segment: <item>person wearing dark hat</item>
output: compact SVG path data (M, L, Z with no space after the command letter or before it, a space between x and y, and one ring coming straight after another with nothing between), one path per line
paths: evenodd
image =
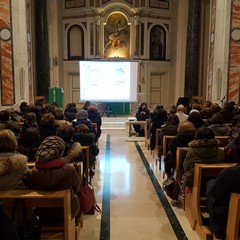
M24 182L29 189L42 190L58 190L71 189L72 201L71 203L72 217L77 217L79 213L80 208L80 204L77 195L80 189L80 179L75 168L71 165L65 163L63 156L65 145L64 141L60 137L56 136L49 136L43 140L36 153L36 158L35 167L30 170L27 174ZM52 208L50 214L50 209L37 209L36 214L40 217L40 222L47 223L63 223L63 209Z
M73 120L71 124L74 129L77 125L82 124L88 125L87 126L88 128L91 133L94 133L95 137L95 143L97 140L97 134L95 129L91 121L88 117L88 112L86 110L82 109L80 109L76 114L76 119Z

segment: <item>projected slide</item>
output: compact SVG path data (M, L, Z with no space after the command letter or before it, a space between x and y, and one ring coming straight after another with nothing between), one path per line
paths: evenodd
M135 86L137 85L137 68L138 64L131 62L97 61L80 61L80 100L83 101L89 100L100 101L108 101L115 102L113 101L123 102L136 101L136 94L137 90Z

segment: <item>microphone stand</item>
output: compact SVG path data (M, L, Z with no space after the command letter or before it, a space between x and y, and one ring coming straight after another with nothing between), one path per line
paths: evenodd
M224 101L227 96L226 94L219 102L219 104L224 102Z

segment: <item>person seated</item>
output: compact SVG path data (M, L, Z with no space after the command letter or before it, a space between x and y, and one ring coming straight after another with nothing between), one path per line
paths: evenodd
M166 124L162 126L161 130L158 137L159 137L159 140L158 155L161 160L162 153L163 155L163 141L164 135L176 136L177 135L177 131L179 124L179 119L177 115L175 114L170 114L167 119ZM168 148L167 151L168 153Z
M205 124L203 120L202 116L199 112L191 110L189 115L188 116L187 121L189 121L193 123L195 129L199 129L197 128L204 126Z
M54 119L54 124L58 127L59 125L64 124L67 122L67 119L65 118L64 111L63 109L59 107L55 107L52 112L53 116L54 114L55 121Z
M240 163L240 129L238 129L238 131L237 136L230 141L224 148L225 156L225 162L227 162Z
M90 132L94 134L95 138L95 143L97 140L97 133L94 126L93 125L91 121L88 117L88 112L86 110L82 109L80 109L76 114L76 118L73 120L71 124L74 129L77 125L82 124L88 125L87 126Z
M65 148L63 156L65 160L66 163L76 162L83 161L83 154L81 149L81 145L79 142L75 142L72 140L74 132L74 130L70 124L71 123L64 123L66 124L62 124L57 128L56 135L57 136L61 137L64 141L65 145Z
M235 138L237 136L238 132L238 131L240 128L240 114L235 115L232 119L232 125L230 131L230 138L231 140Z
M194 167L195 163L205 163L209 164L220 163L224 162L224 151L222 151L219 147L220 142L215 137L214 133L211 128L204 126L197 129L195 135L195 140L191 141L189 144L189 149L184 160L183 164L184 172L183 179L183 183L182 187L183 191L187 193L192 190L194 174Z
M135 116L138 122L139 121L145 121L150 118L150 110L148 108L146 103L144 102L142 102L139 107L135 115ZM144 136L145 132L144 134L144 129L142 129L140 124L134 124L133 127L135 131L138 135L139 136Z
M225 123L231 123L232 121L233 116L236 115L235 104L234 102L225 102L223 108L220 112L222 115Z
M4 110L0 111L0 129L5 129L7 123L11 122L12 120L10 118L10 112L7 110Z
M193 123L189 121L184 121L186 122L179 123L179 125L177 129L177 133L176 138L172 139L169 144L168 147L169 150L168 151L165 159L164 160L165 167L165 171L168 177L169 177L173 176L174 170L176 166L176 153L177 147L188 147L188 143L194 140L196 128L195 130Z
M36 117L35 113L31 112L27 112L29 113L26 113L24 124L23 123L22 129L18 143L19 144L18 149L19 152L27 156L29 162L34 162L35 160L35 154L40 144L40 135L36 119Z
M187 120L188 116L185 112L186 110L184 106L185 105L179 104L177 107L177 112L175 113L178 117L179 118L179 122L183 122Z
M77 108L75 103L68 103L64 112L64 114L66 118L70 123L75 119L77 111Z
M96 105L91 104L87 109L88 114L88 118L90 119L92 123L96 123L97 125L97 130L96 128L97 135L97 139L99 139L101 135L101 129L102 121L100 113Z
M40 137L40 141L42 142L46 137L56 135L56 131L57 127L55 124L55 119L54 115L50 112L43 114L43 115L41 119L39 127Z
M221 113L219 111L218 113L214 113L212 116L212 122L209 126L213 131L216 137L217 136L229 136L230 134L230 129L227 124L224 123L224 119Z
M72 218L78 216L80 211L80 205L78 196L77 196L80 190L80 179L76 170L74 166L67 164L62 156L63 156L65 145L64 141L58 136L49 136L43 140L36 153L36 159L35 166L27 172L24 181L26 185L29 189L51 191L63 190L67 189L71 189L71 208ZM60 224L64 222L63 213L63 208L36 208L36 215L39 216L40 223L49 224Z
M157 128L161 128L166 122L167 118L167 111L165 109L161 108L159 108L155 113L151 114L151 120L149 128L150 136L150 149L153 150L155 149L156 137L156 130Z
M24 176L29 170L28 166L27 165L27 156L17 153L18 143L14 133L10 130L6 129L2 130L0 130L0 190L8 190L25 189L25 186L23 181L24 177Z
M91 132L90 131L87 125L83 124L78 124L74 129L73 140L74 142L78 142L83 146L89 146L90 148L90 160L89 165L90 169L90 173L93 177L95 167L96 157L99 153L99 149L96 144L95 141L95 137L93 133ZM84 169L86 169L86 162L84 162L84 166L83 164Z
M231 192L240 193L240 185L238 184L240 181L240 165L238 165L224 169L218 175L216 179L212 179L207 182L207 208L209 212L209 222L210 222L209 226L213 233L216 239L225 239L226 233L228 215L230 196Z

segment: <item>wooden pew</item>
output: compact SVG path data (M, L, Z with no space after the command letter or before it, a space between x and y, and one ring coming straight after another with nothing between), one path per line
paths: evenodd
M86 162L86 166L85 173L87 179L91 184L91 177L89 173L90 167L90 147L88 146L84 146L81 145L80 149L81 148L84 155L84 158Z
M180 183L182 176L182 170L183 162L186 156L187 152L189 148L190 147L177 147L176 154L176 180Z
M227 227L226 234L226 240L237 240L239 239L238 235L239 231L240 219L240 194L238 193L231 193L230 200L228 215Z
M185 215L189 222L193 230L195 230L201 239L205 240L212 239L212 234L208 227L203 225L201 211L200 212L201 197L200 192L202 179L205 177L209 177L216 178L219 172L225 168L230 167L236 165L235 163L231 163L209 164L197 164L196 162L194 169L194 180L193 185L192 192L188 193L185 194Z
M163 159L164 159L166 158L168 146L171 140L177 137L175 136L177 135L164 135L163 138ZM159 168L161 171L161 157L159 160ZM163 171L163 178L165 178L165 171Z
M156 135L155 148L153 152L153 159L155 156L155 163L157 166L157 161L160 161L158 154L159 140L159 134L161 130L161 128L156 128ZM155 155L154 153L155 151Z
M0 200L4 202L4 206L7 208L12 208L14 205L15 199L23 199L27 208L41 207L44 208L64 208L64 224L63 229L64 235L64 239L68 240L72 240L76 238L77 234L75 231L75 218L71 218L71 193L69 189L68 190L50 191L46 191L24 190L16 190L0 191ZM44 227L43 230L44 232Z

